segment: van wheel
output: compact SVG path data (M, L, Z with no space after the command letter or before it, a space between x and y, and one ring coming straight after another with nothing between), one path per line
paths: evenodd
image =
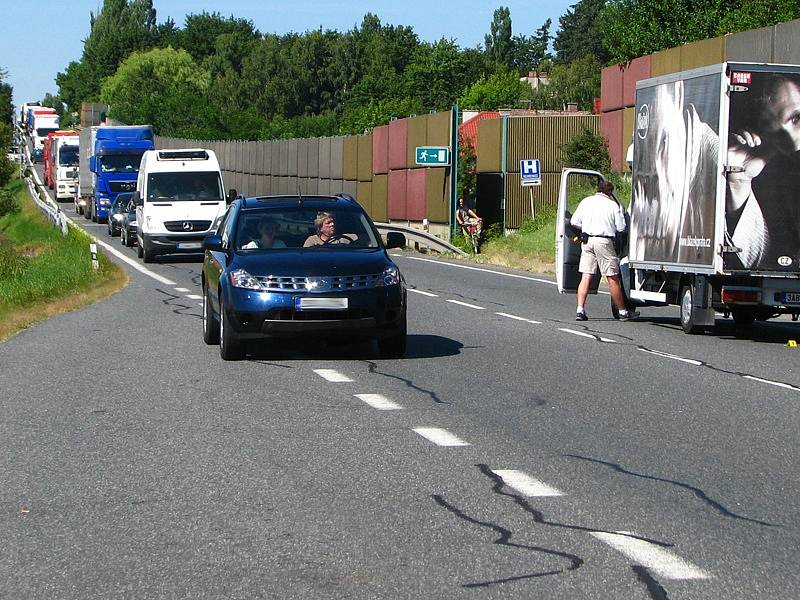
M683 287L681 294L680 313L681 326L684 332L688 334L697 334L702 332L704 328L696 324L693 315L694 300L693 285L687 285Z
M231 326L224 307L221 292L219 293L219 302L220 316L219 320L220 328L219 338L220 348L220 355L223 360L228 361L240 360L244 357L243 344L234 331Z
M143 243L137 245L137 255L139 259L143 259L144 254L143 253Z
M143 244L143 246L141 249L141 255L145 263L150 263L154 262L155 257L155 253L149 248Z
M215 345L220 343L220 336L219 323L213 313L208 295L208 290L206 289L203 294L203 336L204 342L208 345Z

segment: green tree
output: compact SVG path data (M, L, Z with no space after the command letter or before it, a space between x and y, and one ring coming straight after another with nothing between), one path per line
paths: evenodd
M177 48L185 49L195 60L199 64L216 53L218 37L222 35L234 34L234 39L246 41L258 39L261 35L250 20L236 18L232 15L227 18L216 12L209 13L204 11L198 14L191 14L186 16L184 28L175 35Z
M741 0L738 6L727 13L721 20L718 27L718 34L731 33L760 28L800 18L800 4L795 0Z
M458 180L457 191L458 197L462 197L466 200L475 198L477 190L477 157L475 147L470 139L459 137L459 144Z
M517 70L519 74L525 76L531 71L537 69L539 65L544 59L549 57L548 48L551 37L549 31L552 21L548 18L543 25L537 30L533 36L529 37L522 35L512 37L511 66Z
M411 62L406 68L403 75L405 82L407 96L417 98L422 105L430 110L449 110L467 85L472 83L470 76L471 69L466 58L453 41L443 38L434 44L423 44L418 47Z
M601 27L600 16L606 5L606 0L580 0L559 18L559 28L554 38L553 45L558 63L567 63L587 55L595 56L601 64L606 64L611 56L603 44L603 31Z
M44 98L41 102L42 106L47 107L55 109L60 121L62 121L65 114L65 108L64 103L61 98L57 95L53 95L49 93L46 93Z
M517 108L521 100L528 98L531 93L531 87L521 81L517 72L503 69L487 78L483 78L471 85L464 93L459 102L460 106L466 109L479 110L495 110L499 108Z
M602 66L594 56L588 55L566 64L555 64L550 71L550 83L533 91L532 95L533 105L538 108L563 110L568 102L576 102L580 110L592 110L594 98L598 97L600 93L600 78Z
M395 98L380 100L374 100L364 106L350 106L342 115L339 132L343 134L360 134L371 129L376 126L387 123L394 117L404 117L425 112L424 107L417 98Z
M122 63L114 75L106 79L102 87L101 100L112 107L110 116L129 124L152 124L156 132L165 135L176 135L180 132L190 129L196 130L209 120L209 108L206 98L210 77L207 71L198 66L186 51L166 48L134 53Z
M607 142L604 137L587 128L567 143L563 145L561 149L564 157L565 164L571 167L589 169L606 173L610 172L611 164Z
M484 41L486 54L494 61L498 64L510 67L512 58L512 23L509 8L501 6L493 12L493 19L490 25L490 33L485 36Z

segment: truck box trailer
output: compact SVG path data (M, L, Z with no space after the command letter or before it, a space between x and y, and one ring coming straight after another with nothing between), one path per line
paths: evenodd
M34 149L39 148L43 149L44 141L48 134L58 130L59 126L59 118L54 109L42 108L34 108L29 109L28 128Z
M795 321L800 313L800 182L800 66L739 63L724 63L637 82L629 235L621 263L621 277L630 305L679 305L682 329L691 334L715 324L715 312L731 315L739 326L789 313ZM581 247L568 227L570 178L602 177L599 173L565 168L562 175L556 236L558 283L560 292L573 292L578 280L577 263Z

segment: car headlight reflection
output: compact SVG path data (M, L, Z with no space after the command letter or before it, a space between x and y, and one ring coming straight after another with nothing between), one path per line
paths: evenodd
M232 286L238 288L256 290L262 290L262 286L258 279L253 276L243 269L238 269L229 273L229 280Z

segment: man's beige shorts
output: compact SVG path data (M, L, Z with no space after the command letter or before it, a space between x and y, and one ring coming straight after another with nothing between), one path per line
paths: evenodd
M582 273L594 274L599 266L600 274L606 276L619 275L619 260L616 254L613 240L608 238L594 237L590 237L587 244L582 244L582 251L578 269Z

